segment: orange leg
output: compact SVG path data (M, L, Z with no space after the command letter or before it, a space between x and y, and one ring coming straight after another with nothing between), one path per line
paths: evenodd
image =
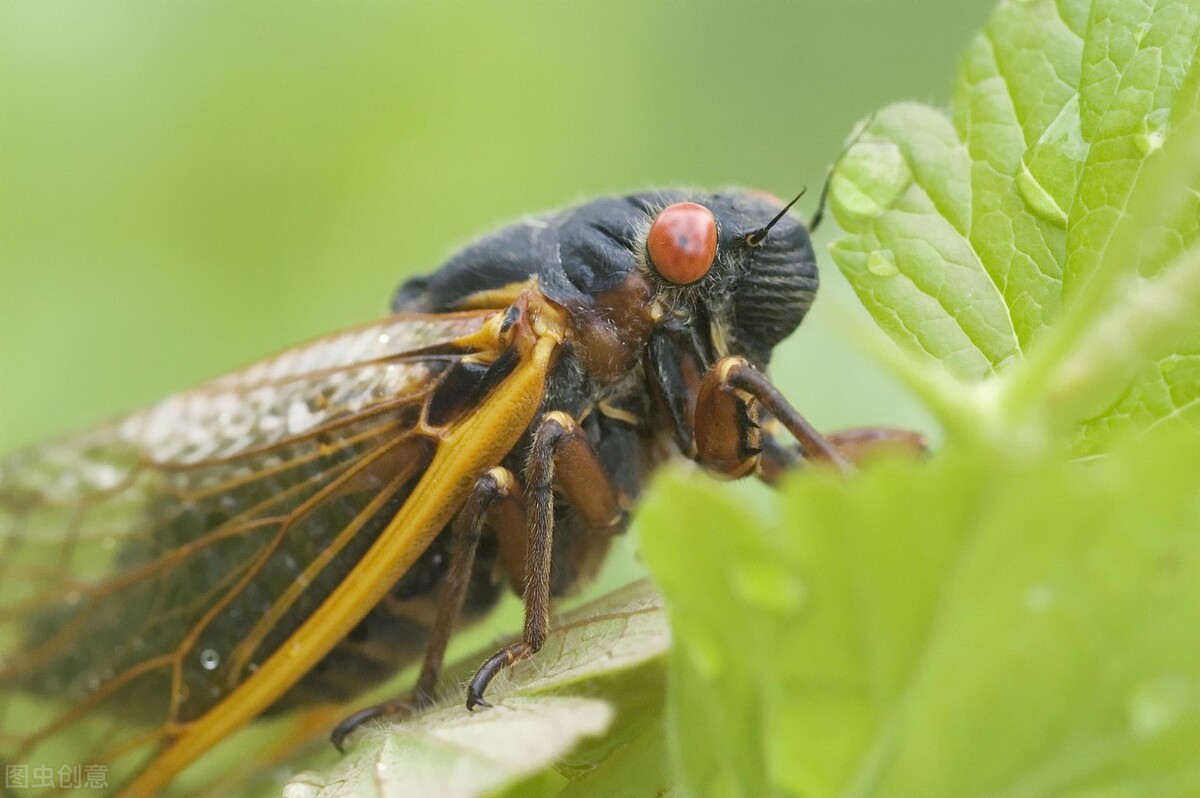
M799 442L807 459L825 462L844 472L852 471L853 467L833 443L816 431L766 378L742 357L730 356L720 360L705 373L698 392L694 425L699 463L728 477L738 477L753 472L759 465L764 445L758 419L757 404L769 411Z
M773 484L802 457L831 465L844 472L853 471L857 465L886 450L922 454L928 449L921 433L882 427L855 428L825 435L816 431L763 375L741 357L725 357L705 373L698 388L694 423L698 462L717 473L734 479L754 472L767 483ZM794 436L800 445L800 452L793 451L759 428L759 405L767 409L774 418Z

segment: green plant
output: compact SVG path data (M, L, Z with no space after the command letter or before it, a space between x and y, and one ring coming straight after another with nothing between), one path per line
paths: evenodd
M430 716L420 727L373 733L339 769L293 782L296 793L374 794L419 772L458 795L644 796L675 792L701 796L946 795L1191 795L1200 793L1200 642L1195 639L1200 593L1200 438L1200 90L1200 1L1034 0L1003 3L962 60L951 117L924 105L898 104L879 111L844 158L832 185L832 208L845 233L831 251L870 313L895 343L875 347L941 420L945 447L927 463L885 461L850 479L808 472L750 508L691 471L673 470L658 481L639 517L644 555L665 598L674 643L668 656L660 606L648 588L630 588L567 624L548 655L513 674L504 716ZM513 740L525 735L555 744L526 745L496 769L474 765L472 784L453 781L469 739Z

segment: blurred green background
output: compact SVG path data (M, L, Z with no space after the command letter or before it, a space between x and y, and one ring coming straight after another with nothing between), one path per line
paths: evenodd
M992 0L769 2L253 2L57 2L10 0L0 6L0 452L107 418L306 338L382 315L393 287L406 275L434 268L460 244L514 217L603 194L652 187L750 185L788 196L808 184L802 214L810 214L825 169L856 120L893 99L946 103L959 50L984 20ZM817 238L826 284L811 320L781 351L774 373L786 391L821 428L878 422L925 426L913 401L846 341L846 327L868 323L824 251L833 222Z

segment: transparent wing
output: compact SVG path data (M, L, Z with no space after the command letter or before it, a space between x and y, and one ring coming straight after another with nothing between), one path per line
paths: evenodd
M102 768L109 785L143 765L189 721L205 713L277 649L350 570L406 499L438 448L438 432L421 421L438 376L463 359L494 359L479 333L492 310L444 315L405 315L309 343L164 401L111 426L22 451L0 462L0 763L28 769L40 765Z

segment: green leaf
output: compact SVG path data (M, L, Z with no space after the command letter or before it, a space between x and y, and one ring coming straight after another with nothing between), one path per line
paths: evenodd
M309 796L325 798L361 796L439 795L448 798L473 798L535 774L569 751L582 737L604 733L612 717L606 703L595 699L556 697L524 698L512 696L491 711L467 714L459 705L429 714L386 735L376 735L360 746L351 759L328 774L302 774L291 781L284 792L291 798Z
M815 473L789 483L778 500L752 514L710 483L678 472L662 482L643 512L645 554L666 596L676 641L671 657L671 731L689 791L701 796L972 796L1193 795L1200 790L1200 648L1194 641L1200 589L1200 503L1195 500L1195 472L1179 464L1200 462L1200 439L1160 437L1100 461L1070 464L1056 457L1008 462L980 452L949 451L930 464L886 463L852 481Z
M832 209L846 233L830 250L875 320L909 353L939 361L954 376L969 383L1011 369L1019 374L978 395L964 390L942 404L976 405L976 414L1008 413L994 429L1036 416L1035 426L1087 421L1076 437L1081 450L1102 449L1116 428L1147 425L1200 404L1200 387L1191 368L1200 338L1182 319L1156 327L1153 344L1143 334L1154 322L1115 307L1136 290L1130 279L1156 280L1200 236L1200 171L1193 156L1200 144L1192 129L1200 75L1195 56L1200 34L1200 0L1128 3L1121 0L1003 2L962 59L950 119L933 109L908 103L889 106L875 116L841 161L830 190ZM1117 321L1139 345L1123 347L1125 355L1084 362L1074 355L1093 326L1118 334ZM1065 367L1080 395L1051 395L1063 386Z
M912 104L899 104L882 110L870 125L868 135L845 154L831 187L831 203L840 224L853 235L833 244L833 255L876 321L912 353L932 355L961 378L980 378L1015 355L1018 347L1005 303L966 237L969 209L969 159L948 121L934 110Z
M983 32L968 46L959 71L954 100L954 124L970 155L970 242L1010 314L1012 327L1021 348L1026 350L1059 311L1066 219L1081 159L1088 150L1079 130L1078 90L1082 44L1080 18L1088 3L1001 3Z
M667 798L677 794L672 792L675 779L669 765L666 734L660 711L653 722L644 725L638 734L625 741L595 767L587 771L556 794L556 798Z
M1089 277L1103 255L1120 217L1126 212L1130 192L1149 154L1161 146L1179 89L1193 63L1200 26L1200 5L1189 0L1149 3L1103 0L1093 6L1085 41L1080 96L1083 137L1089 144L1081 179L1071 207L1065 277L1068 294Z
M643 581L615 592L568 615L557 625L536 659L524 662L495 680L488 693L495 707L467 714L462 707L462 692L456 690L444 705L407 720L372 728L355 741L351 753L333 769L297 775L284 790L289 798L332 798L427 795L461 798L498 794L552 795L611 756L622 757L623 741L643 735L662 719L662 659L670 640L659 596ZM573 760L565 758L587 738L604 734L604 740ZM451 674L465 678L490 651L469 658ZM561 775L547 769L557 765Z
M1103 346L1104 327L1109 329L1108 351L1126 355L1108 368L1091 369L1112 381L1121 380L1111 391L1084 386L1077 392L1085 397L1090 391L1098 400L1090 415L1084 406L1079 414L1089 416L1076 436L1076 448L1082 452L1098 451L1115 436L1175 419L1200 423L1200 319L1194 294L1200 273L1196 249L1200 236L1200 67L1195 65L1169 120L1170 135L1138 175L1130 205L1132 213L1123 219L1100 267L1100 275L1115 273L1107 282L1126 292L1124 298L1115 300L1111 317L1125 315L1124 334L1115 337L1121 318L1100 324L1092 342ZM1149 339L1146 332L1174 313L1178 322ZM1144 312L1132 314L1120 306L1134 307L1141 303ZM1130 277L1131 264L1135 264L1137 277ZM1062 393L1062 386L1051 386L1051 392ZM1100 294L1105 285L1088 293ZM1082 341L1079 349L1086 349L1088 341Z

